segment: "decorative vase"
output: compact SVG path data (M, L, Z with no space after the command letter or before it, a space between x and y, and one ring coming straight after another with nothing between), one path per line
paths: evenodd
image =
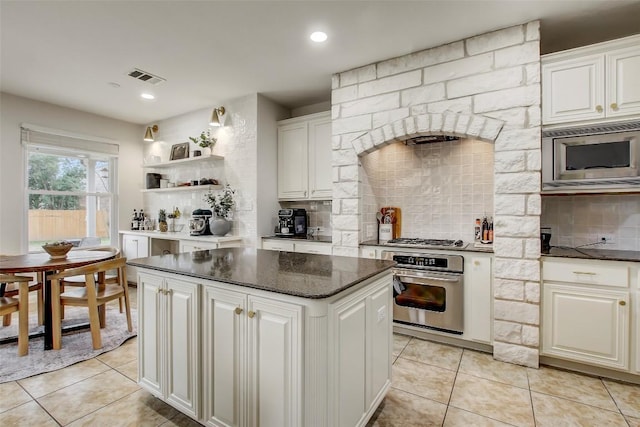
M201 148L202 154L204 156L210 156L212 153L212 148L210 147L204 147L206 148Z
M166 221L159 221L159 230L162 232L167 232L168 230L168 225Z
M216 217L215 219L211 220L210 224L210 228L212 235L217 236L224 236L230 231L232 227L232 223L224 218Z

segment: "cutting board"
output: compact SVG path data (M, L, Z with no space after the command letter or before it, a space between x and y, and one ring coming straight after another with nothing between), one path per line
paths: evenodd
M393 239L401 237L401 209L398 207L392 207L390 206L381 208L381 212L383 216L382 223L386 223L388 220L392 225Z

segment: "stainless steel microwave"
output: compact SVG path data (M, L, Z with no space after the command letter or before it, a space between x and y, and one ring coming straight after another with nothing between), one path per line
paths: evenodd
M640 129L626 132L614 132L591 134L572 134L568 132L543 135L542 146L542 192L593 192L621 190L628 191L640 191Z

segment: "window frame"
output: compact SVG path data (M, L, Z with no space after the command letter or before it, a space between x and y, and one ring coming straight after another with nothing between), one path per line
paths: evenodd
M87 199L92 198L110 198L109 227L110 246L118 246L118 223L119 215L118 202L119 198L118 185L118 148L115 144L115 156L114 152L113 143L101 138L78 135L63 131L57 131L32 125L28 127L22 124L22 142L24 165L23 183L25 196L23 210L25 218L29 217L30 196L34 194L60 196L75 196ZM86 156L88 160L86 167L86 191L69 191L33 190L29 188L29 171L30 153L39 153L47 155L53 155L72 158L82 158ZM107 183L109 191L103 192L95 191L95 184L92 191L88 190L94 181L93 174L97 172L96 163L99 161L108 162L109 173ZM51 142L29 142L28 131L34 131L46 136L51 135ZM23 241L27 251L31 252L28 220L24 220ZM87 235L96 229L95 214L93 214L94 224L87 223ZM74 139L83 142L84 146L81 150L73 146ZM56 145L56 137L61 137L63 140L60 145ZM72 144L65 144L64 139L72 138ZM86 203L87 212L92 204Z

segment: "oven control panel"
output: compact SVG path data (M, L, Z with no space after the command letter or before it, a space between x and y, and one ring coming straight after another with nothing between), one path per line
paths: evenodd
M464 258L459 255L440 255L417 253L386 252L384 255L384 259L390 259L397 262L399 267L415 268L420 269L442 271L463 273Z

